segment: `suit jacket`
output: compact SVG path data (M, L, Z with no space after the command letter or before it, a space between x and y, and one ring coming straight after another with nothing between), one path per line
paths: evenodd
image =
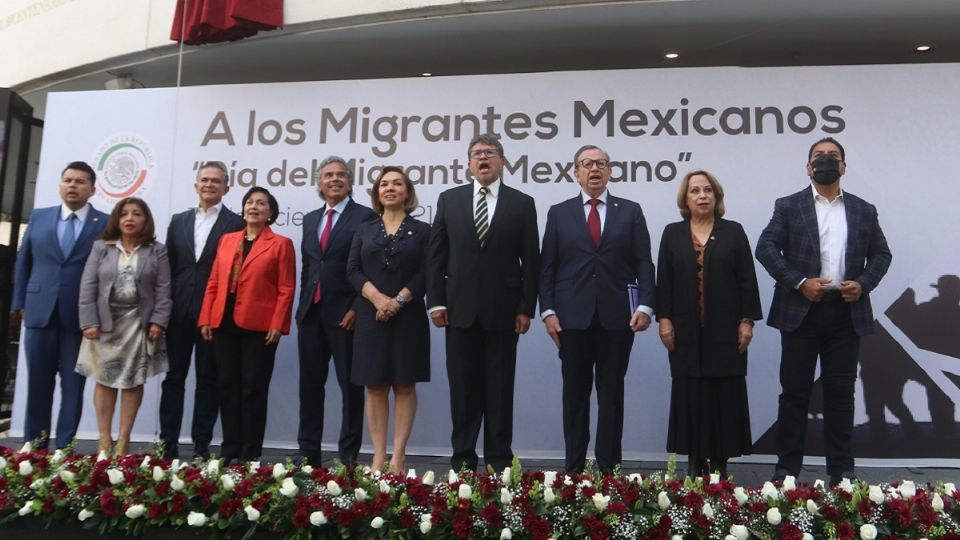
M79 328L77 308L81 276L94 240L105 227L108 219L107 215L91 207L80 233L69 254L63 254L60 249L57 229L61 205L37 209L32 212L26 232L20 245L16 266L14 295L11 310L24 309L24 325L29 328L42 328L49 324L54 308L58 308L59 320L64 328Z
M738 352L738 330L741 319L758 320L763 318L752 252L747 237L739 223L717 218L705 249L703 274L704 304L704 319L702 327L699 318L699 290L698 269L693 245L689 220L670 224L665 229L661 240L657 268L657 314L659 319L668 318L673 322L675 333L675 350L669 354L672 376L746 376L747 354Z
M242 218L223 206L211 229L200 258L196 260L194 235L195 229L195 208L173 215L167 230L166 242L172 277L172 293L173 303L172 320L180 322L188 317L193 321L197 320L220 238L225 233L243 229L245 224Z
M244 260L240 271L233 317L235 324L241 329L262 332L277 328L283 334L289 334L296 278L296 264L294 247L290 239L274 233L269 226L262 231ZM224 234L221 238L206 289L197 325L218 328L222 322L229 292L230 276L238 246L244 241L244 230Z
M640 204L608 194L605 219L599 248L595 245L588 231L583 205L582 194L552 206L548 212L542 252L543 262L540 284L540 311L555 310L562 328L580 330L588 328L596 315L604 328L610 330L628 330L631 314L627 284L638 283L639 304L655 307L655 280L649 235Z
M535 204L533 198L501 182L497 202L484 245L480 245L474 223L474 201L472 184L451 188L439 196L428 249L427 276L428 307L446 306L449 325L466 329L478 321L487 330L501 331L514 329L517 313L533 317L536 306L537 284L540 266L539 237Z
M812 305L795 287L804 277L819 276L821 271L818 221L811 189L807 187L799 192L776 201L773 216L757 241L756 256L776 282L773 300L768 320L769 325L784 331L794 331L799 327ZM848 192L842 192L848 231L846 247L844 280L855 280L861 285L863 295L850 305L854 328L858 335L867 335L873 332L873 317L869 294L877 285L888 269L892 257L879 223L877 211L874 206Z
M109 305L111 292L118 274L118 255L117 241L107 242L99 238L94 243L84 269L80 285L79 302L79 321L80 329L98 325L102 332L111 332L113 328L113 320ZM139 308L142 328L146 329L150 323L166 328L169 322L172 303L170 293L170 270L166 248L162 243L144 244L137 251L137 265L135 271L139 300Z
M319 244L318 225L324 213L324 207L313 211L304 216L301 250L300 298L296 315L297 322L302 323L312 305L317 283L322 283L322 292L320 306L320 314L323 321L337 326L347 311L355 307L357 293L348 281L346 267L354 234L359 226L378 217L372 210L355 202L350 199L331 231L326 250L322 252Z

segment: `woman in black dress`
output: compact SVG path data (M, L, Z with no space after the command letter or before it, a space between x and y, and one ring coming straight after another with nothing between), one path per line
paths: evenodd
M367 387L366 414L374 449L372 470L382 470L386 463L386 444L390 388L394 394L394 429L393 452L389 465L394 472L404 472L405 448L411 432L417 404L415 383L429 381L430 373L428 320L423 299L425 288L424 269L430 226L408 215L418 204L413 185L401 168L389 166L383 168L371 191L372 207L382 217L358 228L353 240L347 266L347 278L365 300L359 302L355 330L351 383Z
M747 348L752 338L754 321L762 318L754 261L748 239L739 223L721 219L724 213L723 190L716 178L706 171L698 170L685 175L679 188L677 203L684 220L666 226L660 244L657 279L659 335L669 354L672 382L667 451L689 455L689 474L699 476L715 470L725 477L727 458L748 454L752 445L746 384Z

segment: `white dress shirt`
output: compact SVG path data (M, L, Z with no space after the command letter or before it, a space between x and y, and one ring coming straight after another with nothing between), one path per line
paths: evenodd
M811 184L817 218L819 234L821 268L820 277L829 280L828 288L835 289L839 287L840 282L844 280L845 270L845 256L848 232L842 191L834 200L830 201L818 193Z
M91 207L88 203L80 209L76 211L70 210L65 204L61 204L60 218L57 224L57 228L58 240L63 237L63 233L68 223L69 216L74 213L77 218L72 224L74 229L74 238L79 238L82 229Z
M501 185L501 180L498 179L486 187L489 190L485 197L488 210L487 215L488 227L492 225L492 220L494 216L496 208L499 193L499 189ZM475 215L477 203L479 196L479 191L482 186L479 182L474 182L473 185L472 214Z
M350 199L349 197L346 197L333 207L334 213L332 216L331 232L332 231L346 207ZM327 204L325 204L322 212L320 221L319 221L317 230L318 240L322 237L322 232L326 224L327 218L327 212L331 207Z
M205 210L199 207L195 208L194 236L195 250L195 261L199 260L204 249L210 233L223 207L223 203L221 202Z

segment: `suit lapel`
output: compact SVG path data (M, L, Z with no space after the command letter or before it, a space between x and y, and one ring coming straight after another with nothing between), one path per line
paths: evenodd
M91 205L88 211L86 220L85 221L71 251L71 253L77 248L75 247L83 242L87 242L93 234L95 223L99 222L99 216ZM71 254L64 254L64 260L66 260ZM53 231L56 238L56 226ZM55 216L59 219L59 213Z
M267 251L272 244L275 235L274 235L268 225L260 234L260 236L252 245L250 252L244 260L240 270L243 271L251 262L254 259ZM239 241L241 244L244 240L244 238L241 234Z
M355 215L354 208L356 204L350 199L341 214L332 228L330 232L330 237L328 241L327 248L323 253L324 254L331 251L335 243L341 238L345 236L341 232L346 229L348 225ZM319 244L319 236L318 238L318 246Z
M813 195L809 189L805 189L799 193L799 210L803 225L802 229L806 231L809 236L813 246L816 257L819 261L820 248L819 239L819 229Z
M143 268L147 265L149 260L152 255L153 245L143 245L138 249L137 258L137 263L134 271L136 280L139 283Z
M604 242L608 235L608 231L613 229L610 227L615 227L616 222L620 215L619 199L611 195L608 190L607 196L607 200L605 212L606 213L602 229L600 246L602 247ZM586 230L586 220L584 217L584 230ZM581 216L582 218L585 212L581 212Z
M182 229L189 252L195 263L200 261L196 259L195 248L195 215L196 209L192 209L185 217ZM203 252L201 255L201 260L207 252L208 245L206 245ZM217 222L221 221L219 215Z
M477 236L475 223L476 199L474 196L473 183L471 183L462 190L463 194L463 200L457 202L457 206L461 208L465 207L461 212L463 219L464 225L469 232L467 236L471 238L470 243L478 249L481 247ZM502 216L501 205L504 201L503 198L505 190L501 180L500 191L498 197L496 213L490 220L486 239L488 245L492 236L497 221L496 216Z
M226 225L228 218L227 214L229 211L224 205L220 211L216 220L208 235L206 243L200 257L201 260L212 259L215 255L217 247L217 242L211 242L210 238L217 238L225 232ZM188 240L191 252L195 254L194 227L194 220L189 219L190 225L187 226L188 232Z
M852 197L844 194L844 207L847 224L847 235L844 265L844 279L846 279L848 270L855 267L853 262L859 247L857 234L860 229L860 221L861 213L856 205L856 201Z

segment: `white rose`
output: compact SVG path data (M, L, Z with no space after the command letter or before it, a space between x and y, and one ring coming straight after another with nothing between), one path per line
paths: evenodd
M245 514L246 514L248 521L254 522L258 521L261 515L260 511L259 511L251 505L247 505L244 509Z
M34 470L33 466L29 460L24 460L19 463L18 470L20 476L28 476L32 474Z
M282 483L279 491L283 496L288 497L294 497L299 493L299 489L293 479L294 478L285 478Z
M665 510L670 507L671 503L669 497L665 491L660 491L657 498L658 504L661 510Z
M301 467L301 471L307 474L311 474L314 470L313 467L308 464L306 464Z
M877 536L878 532L876 527L872 524L865 524L860 527L860 538L864 540L874 540Z
M185 483L177 476L173 475L171 479L170 486L174 491L181 491L185 487Z
M261 461L250 461L248 465L248 470L251 472L255 472L259 470L261 465Z
M567 486L569 486L573 485L573 481L569 475L564 475L563 484Z
M1 457L0 458L0 470L5 469L7 466L7 461L5 458Z
M416 469L412 468L409 468L407 472L406 478L409 479L417 478L418 476Z
M283 463L276 463L273 468L272 473L274 479L278 480L282 478L286 475L287 471Z
M943 485L945 495L949 495L952 496L953 492L956 491L956 487L954 483L952 482L948 482ZM3 468L2 462L0 462L0 468Z
M500 502L505 505L512 503L513 497L508 488L502 487L500 494Z
M939 493L935 493L932 498L931 504L933 509L938 512L943 511L944 507L944 502L942 498Z
M187 517L187 522L189 526L196 527L201 527L205 525L207 521L207 517L205 514L193 511L191 511Z
M50 462L55 465L60 463L64 459L65 455L62 449L56 449L54 453L50 458ZM147 459L149 458L144 458Z
M172 471L179 471L180 461L179 459L175 459L171 461L170 470Z
M341 495L342 491L341 487L337 483L337 482L333 480L329 480L326 485L326 489L330 495L335 497Z
M33 506L35 501L31 500L26 503L19 509L18 514L21 516L25 516L33 512Z
M164 470L159 466L154 466L152 470L152 477L155 482L159 482L163 479L164 475Z
M780 494L776 488L771 482L767 481L763 485L761 489L761 495L766 499L778 499Z
M750 535L749 529L743 525L735 524L730 527L729 531L732 536L737 540L747 540Z
M383 493L388 494L391 492L391 488L389 484L384 480L380 480L378 484L378 489L380 493Z
M744 488L739 486L734 488L733 494L739 505L743 505L749 498Z
M792 491L796 489L796 480L795 476L787 475L783 481L782 486L784 492Z
M72 482L75 478L75 473L69 470L63 470L59 473L60 479L67 483Z
M916 493L916 488L914 482L908 480L904 480L898 488L899 492L903 498L908 499L914 497Z
M210 459L207 463L206 468L207 476L211 477L215 477L219 475L220 469L220 459Z
M371 523L371 527L375 529L379 529L384 526L384 521L382 517L378 516L377 516L372 519Z
M92 511L86 509L82 509L78 514L78 520L82 522L85 521L91 517L95 515L96 514Z
M428 513L424 513L426 514L421 515L421 521L419 526L421 533L425 535L431 530L432 526L432 515Z
M780 524L782 520L781 514L778 508L775 507L768 509L766 516L767 520L770 524L775 526Z
M20 450L19 453L29 453L33 451L32 444L29 440L23 444L23 445Z
M802 538L802 540L814 540L814 538L811 533L804 532Z
M108 456L106 452L102 450L98 453L96 460L98 462L104 461L108 460Z
M885 496L880 486L874 485L870 485L868 489L868 496L869 500L878 505L883 503L885 499Z
M679 535L673 535L671 538L671 540L683 540L683 537Z
M545 487L543 496L544 502L548 504L552 504L555 500L555 493L551 487Z
M601 512L605 511L608 505L610 500L610 496L606 496L600 493L597 493L592 496L592 501L596 509Z
M591 481L587 479L582 479L578 485L580 487L593 487L593 485Z
M141 463L140 468L143 469L148 469L150 465L151 457L152 456L146 455L145 455Z
M716 484L720 482L720 475L716 473L711 473L709 476L709 483L712 484Z
M453 470L451 468L448 472L448 484L450 484L454 483L458 481L458 476L456 472Z
M848 493L852 493L854 488L849 478L842 478L840 483L836 485L840 489Z
M142 516L145 512L145 508L143 504L136 504L129 506L125 513L125 516L130 519L136 519Z
M316 511L311 513L309 518L312 525L317 526L322 526L328 522L327 518L322 511Z
M367 492L362 488L356 488L354 491L354 495L355 499L359 502L364 502L369 498Z
M431 470L427 470L423 476L422 480L422 484L431 486L434 485L435 479L435 473Z
M814 487L817 489L824 489L826 485L824 481L821 479L816 479L814 482Z
M512 538L512 532L510 528L503 528L501 531L500 536L500 540L511 540Z
M505 467L501 475L501 483L505 486L509 486L512 480L511 475L512 472L510 467Z
M557 477L557 471L544 471L544 485L547 486L552 487L556 481Z
M707 501L703 506L701 510L702 514L706 517L712 520L714 516L714 512L711 506Z
M734 536L729 534L724 537L724 540L736 540L738 539Z
M816 515L819 509L816 503L811 499L807 499L806 504L806 510L812 515Z
M44 478L39 478L32 481L28 487L32 490L37 490L44 486L48 481Z
M627 476L628 479L631 483L640 484L642 483L643 479L642 475L638 473L633 473Z
M220 477L221 484L226 491L233 491L235 488L235 482L232 476L228 474L225 474Z
M107 470L108 479L111 485L118 485L124 483L124 475L122 471L115 468L111 468Z
M465 483L460 483L458 490L458 498L464 500L472 498L472 489L470 485Z

